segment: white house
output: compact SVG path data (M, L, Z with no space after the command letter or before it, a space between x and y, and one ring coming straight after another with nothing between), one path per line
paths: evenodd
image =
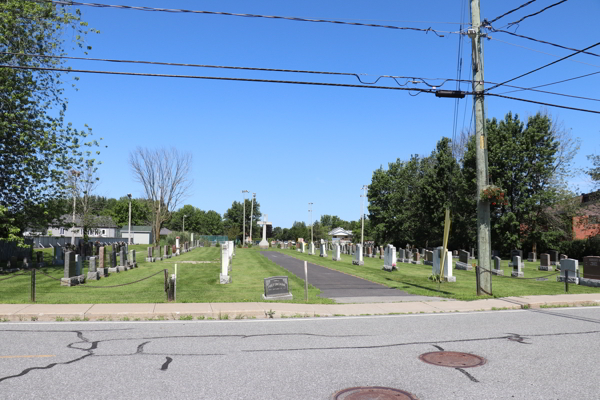
M44 235L58 237L62 236L71 237L74 230L75 233L75 237L83 237L81 222L81 216L75 215L75 227L66 226L72 223L73 219L71 215L63 215L60 221L53 221ZM89 237L118 237L118 228L110 216L94 216L92 225L95 227L91 228L87 231Z
M340 227L337 227L332 230L327 234L332 237L332 241L335 242L337 241L342 242L351 242L352 240L353 235L351 231L346 230Z
M132 244L149 244L153 243L152 226L133 226L132 224L131 229ZM129 227L130 226L126 225L121 228L121 236L127 242L129 238Z

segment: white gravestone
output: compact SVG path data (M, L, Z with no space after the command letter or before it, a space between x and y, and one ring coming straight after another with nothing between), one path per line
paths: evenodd
M221 266L222 268L220 276L220 284L226 284L231 283L231 277L228 275L229 271L229 265L230 263L228 251L228 244L227 242L221 245Z
M511 272L511 276L514 277L521 277L525 276L522 270L522 266L521 257L519 256L513 256L512 262L510 264L509 262L509 267L513 267L513 271Z
M175 255L179 255L180 253L180 239L178 235L176 238L176 251Z
M268 219L268 215L266 214L265 213L263 221L259 221L258 224L262 226L262 239L260 243L259 242L259 247L263 249L267 249L269 247L269 243L266 239L266 229L267 225L272 225L272 223L267 221Z
M389 244L386 247L384 254L384 264L383 269L389 271L396 269L396 249L393 245Z
M566 271L568 271L568 283L579 284L579 280L580 276L579 275L578 260L574 259L560 259L560 270L561 268L560 274L557 278L557 282L564 282L566 275Z
M444 270L443 277L445 281L452 282L456 282L456 277L453 276L452 265L452 258L450 250L446 250L446 256L444 260ZM440 274L441 268L441 262L443 247L437 247L433 252L433 259L432 274L436 275Z
M312 255L314 255L315 254L314 249L314 244L312 241L309 245L309 253L307 254Z
M327 257L327 253L326 248L324 243L321 243L320 248L320 252L319 256L322 257Z
M356 246L356 249L354 255L354 259L352 262L353 265L364 265L363 256L363 251L362 246Z
M340 246L339 244L335 244L334 247L332 260L335 261L340 261L341 259L340 250Z

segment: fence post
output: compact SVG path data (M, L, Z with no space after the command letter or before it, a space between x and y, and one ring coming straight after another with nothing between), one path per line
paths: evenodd
M34 268L32 268L31 273L31 300L32 302L36 302L36 269Z
M476 292L477 296L479 296L481 295L480 278L480 267L476 265L475 268L476 278L476 282L477 290Z
M564 272L565 286L565 293L568 293L568 284L569 270L565 270Z
M308 286L307 269L307 261L304 261L304 266L305 284L305 301L308 302Z
M164 269L164 283L165 291L167 298L167 302L169 302L169 294L168 277L168 269Z

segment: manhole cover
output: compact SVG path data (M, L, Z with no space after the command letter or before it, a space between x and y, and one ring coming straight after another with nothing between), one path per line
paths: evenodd
M397 389L382 387L355 387L342 390L336 393L332 398L332 400L419 400L414 395L408 392Z
M467 353L444 351L440 351L438 352L432 352L423 354L418 357L422 360L427 363L435 365L456 368L469 368L483 365L486 361L485 359L479 356Z

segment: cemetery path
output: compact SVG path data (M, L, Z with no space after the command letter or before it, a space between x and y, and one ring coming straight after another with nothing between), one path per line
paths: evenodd
M332 299L338 303L372 303L410 301L410 302L423 301L450 300L436 297L430 297L411 294L401 290L392 288L360 278L327 268L308 262L308 282L322 291L319 297ZM278 252L265 251L261 254L298 277L304 280L304 261Z

